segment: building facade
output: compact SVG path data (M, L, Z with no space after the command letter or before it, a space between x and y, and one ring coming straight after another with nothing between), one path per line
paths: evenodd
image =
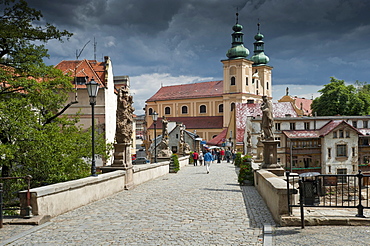
M264 48L263 35L260 33L258 25L258 32L255 36L254 51L254 55L248 59L249 54L249 50L244 47L242 25L238 24L238 19L233 27L232 40L232 47L226 52L227 59L221 61L223 64L223 80L171 86L163 86L150 98L146 102L145 112L147 125L146 126L148 140L154 137L151 114L156 111L160 117L165 116L169 120L183 123L189 131L196 131L198 136L203 139L209 141L224 131L224 129L229 127L231 119L233 116L236 103L254 103L262 101L262 96L265 95L271 98L272 94L272 76L271 78L272 67L268 66L269 59L264 53ZM232 137L235 140L235 131Z

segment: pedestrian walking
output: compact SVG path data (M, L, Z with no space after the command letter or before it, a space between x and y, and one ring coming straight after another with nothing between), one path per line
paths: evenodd
M231 155L232 153L232 163L234 164L236 156L236 150L233 149Z
M199 154L199 165L202 166L203 165L203 161L204 157L202 150Z
M214 160L212 155L210 151L211 150L207 150L206 154L204 156L204 161L206 168L207 174L209 174L210 169L210 165L213 160Z
M211 153L213 157L213 163L217 158L216 153L216 149L212 149L212 152Z
M225 156L227 163L230 163L231 155L232 155L230 150L228 148L225 153Z
M192 156L194 161L194 166L197 166L198 162L197 164L199 156L199 155L195 150Z
M216 153L217 163L221 163L221 155L220 150L217 149Z
M224 161L225 159L225 150L223 149L220 150L221 160Z

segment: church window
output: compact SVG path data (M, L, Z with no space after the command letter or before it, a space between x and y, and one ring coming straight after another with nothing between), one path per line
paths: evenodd
M200 113L206 113L206 105L201 105L200 108Z
M256 91L256 95L259 95L259 91L257 89Z
M246 77L246 86L248 86L248 77Z
M269 88L269 82L266 82L266 87L268 91Z
M154 114L153 113L153 109L151 108L149 108L148 113L150 115Z
M231 77L231 85L235 85L235 77L233 77L235 76Z
M219 110L218 111L219 113L223 113L223 104L220 104L218 108Z
M181 110L182 114L188 114L188 107L186 106L182 106Z
M165 114L167 115L171 114L171 108L169 107L165 107Z
M231 110L232 112L235 108L235 103L231 103Z

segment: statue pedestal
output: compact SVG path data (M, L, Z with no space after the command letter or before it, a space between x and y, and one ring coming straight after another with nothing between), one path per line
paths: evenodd
M105 172L109 172L118 170L122 170L126 171L125 178L125 189L128 190L132 188L133 188L133 168L130 149L131 147L130 143L120 143L114 145L115 150L114 155L114 160L112 165L111 166L103 167L101 168L103 173Z
M285 171L277 162L277 147L279 143L279 141L271 140L265 140L261 142L264 144L263 153L263 159L262 168L267 170L273 173L278 176L284 176Z

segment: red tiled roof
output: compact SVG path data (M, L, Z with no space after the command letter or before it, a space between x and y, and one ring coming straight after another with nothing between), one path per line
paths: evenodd
M260 103L251 104L243 103L236 103L236 138L237 142L243 142L246 124L246 120L248 116L256 117L259 116L257 115L262 116L261 105ZM290 102L279 102L277 103L273 103L273 116L276 117L285 117L285 115L290 114L292 118L293 117L297 117L297 114L292 105Z
M188 129L222 129L223 127L223 117L221 116L204 116L200 117L166 117L167 120L173 122L179 122L183 123L186 127ZM158 118L156 127L158 129L162 128L162 118ZM150 129L154 129L154 125L153 124L148 128Z
M301 131L297 130L291 131L283 131L283 132L287 137L292 139L293 138L319 138L320 136L320 134L318 130L303 130Z
M218 97L222 96L223 92L223 81L213 81L209 82L205 82L189 84L176 85L172 86L165 86L160 88L152 97L147 100L147 102L154 101L173 100L177 99L196 98Z
M345 121L341 120L332 120L326 124L321 128L318 130L303 130L287 131L283 131L284 134L289 138L317 138L325 136L331 132L340 125L344 124L348 126L357 132L358 134L363 135L363 133L349 124Z
M95 60L89 60L83 59L85 60L78 60L66 61L64 60L59 63L55 66L55 68L60 69L63 73L64 74L70 74L70 76L75 77L86 77L86 76L90 79L92 78L101 85L104 86L105 84L105 63L103 62L98 62ZM86 86L84 85L74 85L78 88L86 88Z
M302 98L295 97L297 98L294 98L296 107L303 110L305 115L310 115L312 114L311 105L313 101L314 100ZM302 108L301 106L302 103Z
M225 128L223 131L214 138L207 142L207 145L216 145L221 146L222 143L225 139L227 134L227 130L229 129Z

